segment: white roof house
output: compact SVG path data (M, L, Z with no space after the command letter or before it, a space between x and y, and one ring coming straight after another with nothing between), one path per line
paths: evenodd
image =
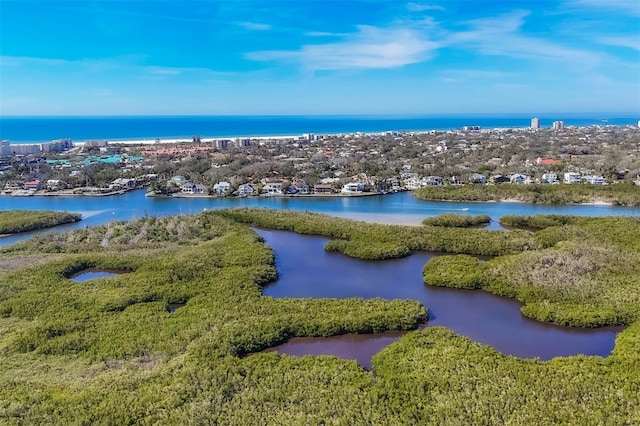
M580 173L574 172L565 172L564 175L563 181L565 184L569 184L580 183L581 177Z
M217 193L222 193L230 191L232 185L228 182L223 181L216 183L213 187L214 191Z
M346 184L342 187L341 193L361 193L364 189L364 184L360 182L351 182Z

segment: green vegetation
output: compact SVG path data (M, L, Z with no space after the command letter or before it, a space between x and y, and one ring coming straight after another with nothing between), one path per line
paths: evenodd
M473 185L429 187L417 189L414 193L417 199L435 201L494 201L515 200L528 203L547 204L574 204L598 202L606 202L614 205L629 206L640 206L640 188L629 182L605 186L581 184L565 185L534 184L530 185L501 184L497 185Z
M424 279L427 284L456 287L482 288L493 293L515 297L523 303L522 313L532 318L564 325L590 327L628 324L638 320L638 308L640 300L640 220L636 218L591 218L547 215L516 218L510 217L503 222L519 226L542 229L534 234L539 247L545 248L497 258L483 264L458 256L446 256L433 259L424 267Z
M342 219L316 213L283 211L252 208L219 210L214 213L238 222L251 224L255 226L273 229L293 231L302 234L320 235L335 239L327 243L325 250L337 251L352 257L373 260L379 260L409 255L414 250L469 254L485 256L494 256L519 253L524 250L539 248L539 244L530 232L514 231L509 233L476 229L466 229L463 233L458 229L439 226L426 226L418 227L375 224Z
M241 210L157 219L148 218L60 234L46 235L2 249L1 259L9 259L0 280L0 424L364 424L640 424L640 265L640 220L628 218L577 218L562 226L551 225L535 233L523 231L495 232L482 230L372 225L305 213ZM296 336L326 336L344 333L412 329L427 313L418 302L352 299L275 299L261 295L260 287L276 278L273 253L253 231L230 219L328 236L343 250L365 243L368 234L375 246L393 253L398 246L410 250L430 244L466 248L468 253L495 251L509 254L482 264L470 256L439 256L424 267L443 285L477 287L518 297L529 307L544 306L554 322L560 313L584 320L586 312L608 318L606 323L630 323L620 335L610 358L576 356L546 361L516 359L439 327L411 332L373 357L374 375L353 362L325 356L292 357L258 351ZM90 267L127 271L120 275L77 284L66 277ZM173 314L166 311L167 304L187 302ZM350 255L371 256L360 248Z
M482 274L484 270L483 266L476 257L468 255L456 255L454 256L441 256L432 258L423 268L423 273L424 281L432 285L455 288L474 289L482 287Z
M474 216L468 215L464 215L453 213L448 213L429 218L423 220L422 224L429 226L454 227L459 227L463 228L484 225L488 224L491 220L488 215L478 215Z
M507 227L533 229L542 229L554 226L559 226L573 224L578 219L576 216L564 215L542 215L528 216L506 215L500 218L500 225Z
M10 210L6 211L0 211L0 234L8 234L24 232L51 227L67 223L71 223L81 220L81 215L75 214L51 211Z

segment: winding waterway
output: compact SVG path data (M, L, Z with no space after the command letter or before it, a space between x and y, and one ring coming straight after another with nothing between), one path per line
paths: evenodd
M273 297L355 297L420 300L430 310L429 326L445 326L478 342L488 344L505 354L543 359L578 354L607 356L611 352L619 327L593 330L560 327L529 320L521 315L518 301L492 295L486 292L430 287L423 285L421 271L426 261L435 254L415 253L407 258L373 262L352 259L337 253L326 253L323 248L326 239L283 232L260 230L267 243L275 250L279 280L264 290L265 295ZM640 209L594 205L553 206L518 203L476 203L426 202L415 199L411 193L401 193L382 196L309 198L188 198L156 199L143 196L145 191L132 191L123 195L108 197L0 197L0 210L22 209L33 210L45 209L81 213L84 219L79 222L60 226L51 230L34 232L0 238L0 246L10 244L43 232L56 232L107 223L112 220L130 220L138 217L196 213L209 209L240 207L258 207L315 212L375 222L418 224L426 217L449 212L461 212L474 215L487 214L493 219L488 229L501 229L497 221L504 215L563 214L590 216L617 215L640 216ZM293 354L329 354L356 359L365 367L370 367L371 356L403 334L392 332L370 335L347 335L324 339L294 339L272 350Z
M503 354L547 360L554 357L580 354L608 356L613 348L620 327L585 329L556 326L528 319L520 313L520 303L513 299L498 296L479 290L464 290L425 286L422 280L422 267L435 253L417 252L406 258L378 261L367 261L350 258L341 254L323 251L326 238L300 235L285 231L256 230L274 250L279 277L277 282L264 289L263 294L273 297L346 298L352 297L420 300L429 310L428 326L443 326L478 342L491 345ZM371 356L401 336L401 333L383 333L378 335L350 335L327 338L305 338L293 339L273 350L293 355L316 354L329 354L358 360L364 367L370 367Z

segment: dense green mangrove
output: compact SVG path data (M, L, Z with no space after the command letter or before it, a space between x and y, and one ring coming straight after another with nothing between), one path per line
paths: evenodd
M43 235L0 250L0 260L11 260L0 277L0 424L293 424L640 424L640 320L631 313L640 311L640 282L631 274L640 246L637 219L580 219L569 225L553 225L534 233L523 231L496 232L461 228L378 226L302 213L245 210L208 212L193 216L142 219L64 233ZM505 255L481 264L473 257L443 256L436 259L451 259L451 274L470 272L464 287L486 287L485 276L493 277L514 295L530 294L547 297L551 304L583 292L602 307L621 314L617 320L631 325L619 334L613 354L607 358L578 356L542 361L508 357L440 327L411 332L373 357L374 375L354 362L327 356L294 357L258 351L296 336L326 336L344 333L411 329L426 318L426 309L415 301L371 299L274 299L261 295L261 287L276 278L273 253L253 231L239 222L325 235L337 242L364 243L368 233L376 245L413 250L430 245L424 240L452 238L452 246L437 240L450 253L463 246L469 255L492 250ZM550 266L569 275L586 266L593 280L571 280L568 290L544 282L535 292L527 281L538 285L541 274L528 275L531 268ZM125 273L75 284L69 277L87 268L117 269ZM621 281L604 294L597 283L617 270ZM593 235L593 253L579 245L585 235ZM454 275L441 278L446 286L459 283ZM582 256L587 263L568 264L572 256ZM185 303L172 314L166 308L171 303ZM601 255L606 258L594 267L590 262ZM473 238L481 239L481 244L462 243ZM572 306L588 306L579 297Z
M325 248L331 251L337 251L352 257L373 260L379 260L410 255L412 250L431 251L449 253L460 253L485 256L494 256L518 253L525 250L540 248L540 244L530 232L516 230L510 233L490 231L479 229L467 229L463 232L456 228L443 226L425 226L417 227L369 223L337 218L317 213L270 210L255 208L217 210L214 214L230 218L235 221L265 228L292 231L303 234L321 235L332 239Z
M81 220L81 214L76 214L63 212L47 211L13 210L0 211L0 234L8 234L24 232L51 227L63 224L75 222Z
M462 228L484 225L490 223L491 219L488 215L478 215L474 216L470 215L465 215L453 213L449 213L443 214L437 216L424 219L422 223L429 226L454 227L464 227Z
M494 201L515 200L528 203L547 204L575 204L599 202L604 202L624 206L640 206L640 188L630 183L625 182L612 185L564 184L559 185L541 184L521 185L509 184L487 185L450 185L435 187L428 187L417 189L413 194L419 199L433 201Z
M469 283L468 287L481 288L494 293L515 297L524 303L522 313L532 318L564 325L592 327L607 325L628 324L638 319L640 296L640 221L636 218L594 218L554 216L532 216L515 221L509 218L508 222L531 228L542 228L535 235L536 239L544 249L523 252L519 254L500 257L486 263L475 262L456 256L446 256L429 261L424 269L425 282L432 285L454 286L458 283Z

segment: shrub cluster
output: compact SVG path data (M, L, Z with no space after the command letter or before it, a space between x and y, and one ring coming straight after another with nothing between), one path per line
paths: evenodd
M478 215L474 216L468 215L464 215L453 213L448 213L429 218L423 220L422 224L429 226L454 227L460 227L464 228L489 224L491 220L488 215Z
M80 214L75 214L62 212L48 211L12 210L0 211L0 234L10 234L31 231L79 221L82 218Z
M614 205L629 206L640 206L640 189L629 182L603 186L595 185L551 185L547 184L515 185L506 184L492 185L473 185L429 187L417 189L414 193L416 197L423 200L438 201L493 201L516 200L529 203L542 204L575 204L595 202L607 202Z

